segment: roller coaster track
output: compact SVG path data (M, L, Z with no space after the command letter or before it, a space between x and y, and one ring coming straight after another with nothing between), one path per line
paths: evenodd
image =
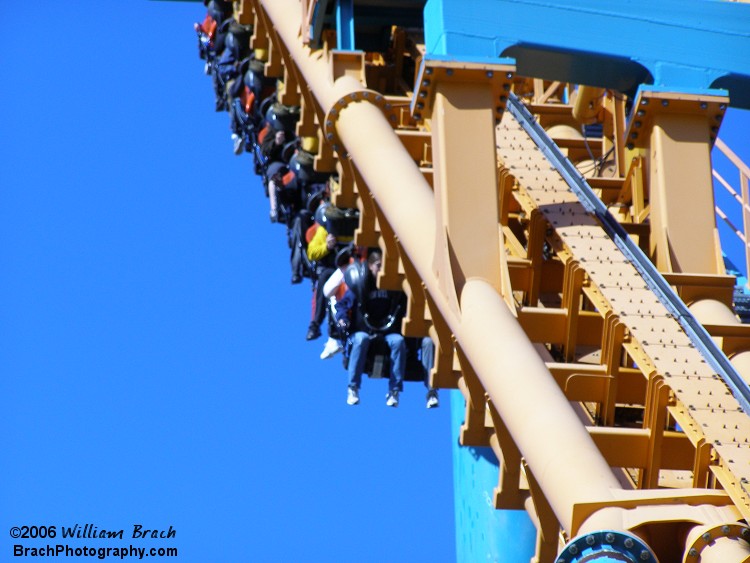
M491 446L501 461L494 501L496 508L527 508L538 528L536 561L747 561L750 557L750 417L750 395L745 368L728 360L750 350L750 330L734 321L700 321L688 305L708 302L712 311L730 307L734 280L719 267L710 272L684 270L658 242L660 235L649 221L648 181L641 163L649 157L617 139L636 139L618 116L623 110L613 99L614 151L620 161L615 178L585 178L565 155L578 151L575 139L558 139L559 147L543 128L550 114L558 115L552 126L570 118L571 106L546 102L561 84L517 75L515 67L501 62L469 62L430 58L403 34L396 38L396 68L407 59L415 63L413 88L375 87L389 82L388 66L361 52L333 50L324 33L320 49L303 42L316 2L302 5L296 0L243 0L236 9L236 18L255 27L250 46L267 54L265 73L281 80L280 102L301 107L298 135L318 138L317 171L338 173L340 189L332 195L336 206L360 208L361 220L355 242L385 250L380 286L405 290L410 300L403 330L409 336L431 335L437 346L434 385L460 389L466 400L465 420L460 433L462 445ZM725 100L719 95L651 98L680 109L677 117L688 121L701 112L721 113ZM610 212L629 208L629 220Z

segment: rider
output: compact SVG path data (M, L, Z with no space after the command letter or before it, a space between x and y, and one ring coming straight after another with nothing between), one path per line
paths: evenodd
M348 405L355 405L359 403L359 390L371 339L382 335L390 350L391 368L389 384L389 391L385 398L387 406L398 407L399 393L402 389L406 360L406 346L404 338L400 333L401 321L405 312L406 299L404 292L380 290L376 285L377 276L382 266L382 254L378 249L370 253L367 262L368 268L360 291L351 285L336 308L336 320L340 327L350 333L352 345L347 369L349 378L347 400Z

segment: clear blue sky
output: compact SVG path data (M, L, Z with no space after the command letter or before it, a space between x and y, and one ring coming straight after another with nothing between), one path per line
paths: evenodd
M268 206L249 157L232 155L227 114L213 112L213 92L198 57L192 22L203 18L202 3L130 1L40 2L15 4L11 13L20 28L7 36L0 57L4 78L0 147L0 338L0 409L5 426L1 441L0 560L10 560L14 542L32 548L49 542L11 539L11 527L92 525L109 530L125 529L126 540L64 541L71 545L177 547L184 562L451 561L455 556L450 424L446 393L441 409L425 411L423 387L409 383L398 410L385 408L383 381L364 381L361 407L345 405L345 374L338 359L319 361L323 340L305 342L311 296L309 284L292 287L283 227L268 222ZM133 525L178 531L174 540L130 542Z

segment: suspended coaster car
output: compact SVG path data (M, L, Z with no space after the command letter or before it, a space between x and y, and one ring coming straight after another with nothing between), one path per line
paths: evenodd
M401 317L400 306L396 306L381 323L374 323L367 313L363 313L363 320L371 335L363 373L372 379L389 378L391 371L390 349L384 337ZM405 337L406 353L406 363L404 377L404 381L424 382L427 378L428 374L420 359L421 339L409 337ZM345 279L347 286L353 291L360 304L364 291L364 283L366 275L366 263L362 261L351 264L345 272ZM347 370L353 342L347 333L343 353L343 367Z

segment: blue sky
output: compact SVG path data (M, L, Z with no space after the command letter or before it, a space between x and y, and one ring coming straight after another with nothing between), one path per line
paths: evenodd
M323 340L305 342L311 294L309 285L291 286L284 229L268 222L268 206L249 156L233 156L227 114L213 112L213 92L198 57L192 23L204 16L201 3L130 1L41 2L15 4L12 15L25 29L7 40L0 55L4 76L0 170L0 339L0 409L5 428L0 445L3 482L0 486L0 560L9 560L15 542L31 548L48 542L11 539L8 530L15 526L94 526L129 533L135 525L178 532L174 541L68 541L69 545L178 547L181 561L452 561L455 551L449 408L425 411L423 387L409 383L398 410L384 407L385 382L365 381L359 408L345 405L346 377L339 360L319 361ZM744 124L726 135L742 138Z
M449 409L425 410L423 387L408 383L399 409L386 409L384 381L364 381L360 407L346 406L346 377L339 359L320 361L323 340L305 342L311 295L309 284L291 286L284 228L268 222L268 206L249 156L233 156L227 113L214 113L212 86L198 57L193 22L203 18L202 3L129 1L60 3L48 1L15 5L13 18L28 23L18 40L7 41L0 55L4 76L1 147L0 258L1 413L3 419L0 560L10 560L12 526L94 524L100 528L131 531L134 524L177 531L176 539L152 545L178 547L181 561L451 561L455 553ZM120 542L99 540L95 547L118 547Z

